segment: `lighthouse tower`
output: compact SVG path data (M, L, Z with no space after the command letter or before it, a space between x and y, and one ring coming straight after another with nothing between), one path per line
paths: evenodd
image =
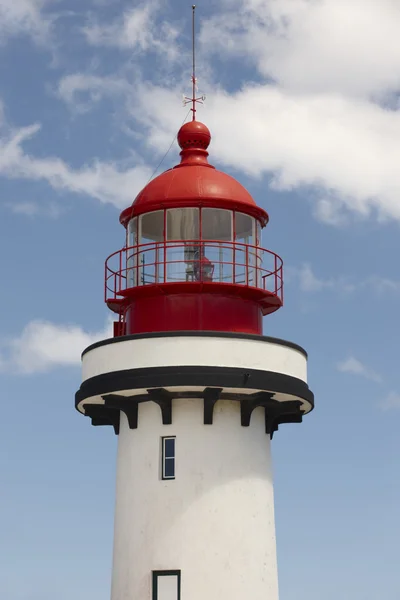
M313 395L307 384L307 354L298 344L263 335L263 317L281 308L283 300L282 262L277 254L262 247L261 232L268 222L268 216L239 182L208 163L208 148L212 137L207 127L196 120L194 110L192 121L182 126L178 134L181 162L151 181L119 218L127 233L123 248L107 258L105 272L105 301L116 316L113 338L94 343L83 352L82 384L76 395L76 407L96 425L111 425L119 436L118 445L114 548L111 600L278 600L273 488L270 447L273 434L282 423L298 423L313 407Z

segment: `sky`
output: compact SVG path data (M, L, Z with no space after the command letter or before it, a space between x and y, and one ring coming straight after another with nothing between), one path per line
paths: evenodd
M398 564L400 528L399 427L400 419L399 343L400 107L400 5L398 0L198 0L198 88L207 98L198 115L211 129L210 161L246 186L258 204L270 213L262 244L281 255L285 264L285 306L264 320L264 333L299 343L309 351L309 384L315 395L316 409L301 424L282 426L273 441L280 592L280 600L399 600ZM185 0L112 0L0 0L0 235L2 278L0 301L0 370L2 397L0 428L0 596L7 600L107 600L110 591L116 446L118 441L110 428L95 428L74 410L74 395L80 384L80 353L90 342L110 336L110 318L103 303L104 258L124 245L124 231L117 218L154 173L187 115L181 96L190 93L191 4ZM176 141L156 174L178 162Z

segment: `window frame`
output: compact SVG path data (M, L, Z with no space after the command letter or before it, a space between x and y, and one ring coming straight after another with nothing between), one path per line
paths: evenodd
M157 570L152 572L152 600L158 600L158 579L164 576L169 577L173 576L177 577L177 600L181 600L181 570Z
M163 436L161 439L161 479L164 481L174 480L176 477L176 436ZM170 457L165 455L165 444L167 440L174 440L173 455L174 456ZM165 472L167 471L165 467L168 460L173 460L174 465L173 470L173 476L166 476Z

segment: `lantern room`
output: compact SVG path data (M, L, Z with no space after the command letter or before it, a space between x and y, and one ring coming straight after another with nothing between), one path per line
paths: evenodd
M261 230L268 222L268 214L257 205L244 187L230 176L217 170L208 163L208 148L211 138L208 128L196 120L181 127L177 138L182 151L180 164L155 178L139 193L132 206L122 212L120 220L126 229L126 242L124 248L110 256L106 263L105 299L109 307L120 316L115 331L116 335L175 330L188 330L232 331L258 334L262 333L262 316L280 309L283 299L282 260L275 254L261 246Z

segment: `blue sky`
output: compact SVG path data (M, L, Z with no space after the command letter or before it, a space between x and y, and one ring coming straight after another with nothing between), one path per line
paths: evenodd
M208 96L198 115L212 129L211 162L238 178L271 217L263 243L283 257L286 268L285 307L265 320L265 333L301 343L309 351L309 380L316 397L316 410L300 425L283 426L273 440L281 600L399 600L398 564L400 521L399 453L400 385L398 373L399 327L400 114L397 94L400 87L400 8L396 0L202 0L198 7L198 88ZM74 394L80 383L80 351L92 341L108 334L108 315L102 301L103 265L106 256L123 245L124 236L117 217L151 176L186 115L180 99L190 91L190 3L182 0L138 2L95 0L0 0L0 240L2 256L0 363L2 385L0 532L0 595L7 600L106 600L110 587L116 440L110 429L95 428L74 410ZM163 169L178 161L176 143L163 164Z

